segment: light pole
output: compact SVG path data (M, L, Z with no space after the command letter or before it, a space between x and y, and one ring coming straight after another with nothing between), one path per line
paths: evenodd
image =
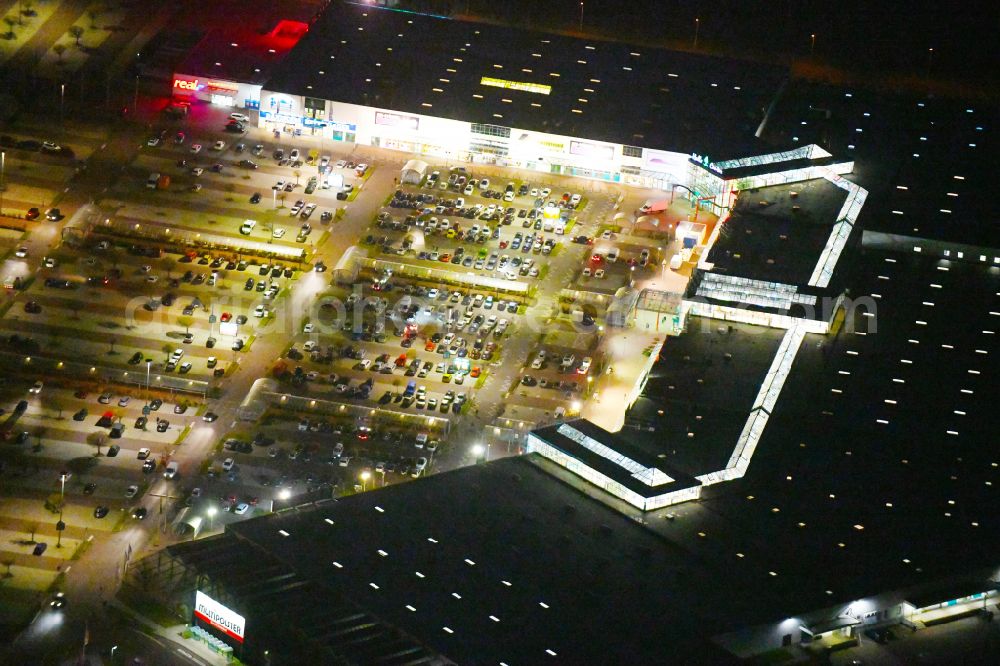
M61 535L65 525L63 521L64 493L65 482L69 475L64 471L60 475L61 488L60 497L60 503L59 520L56 527L57 529L57 548L61 548Z
M927 69L926 78L930 79L931 73L931 69L934 52L934 48L929 48L928 51Z
M151 404L151 393L150 376L150 372L152 360L151 358L146 358L145 360L147 368L147 405Z
M810 58L812 58L814 54L815 40L816 36L813 32L810 36Z
M583 27L584 9L584 2L582 1L579 3L580 5L579 30L582 32Z
M0 217L3 213L3 195L5 188L5 151L0 151Z
M210 506L207 510L207 514L210 521L210 525L209 529L210 531L214 529L214 517L217 512L217 508L214 506Z
M366 470L361 472L359 476L360 480L362 480L363 487L363 491L365 491L367 486L367 481L372 477L369 471Z
M110 653L110 657L109 661L113 664L115 650L119 647L115 645L111 647Z
M60 125L62 126L64 122L64 102L65 84L61 82L60 87Z
M695 49L697 49L698 45L699 32L700 28L700 18L695 18L695 29L693 47Z

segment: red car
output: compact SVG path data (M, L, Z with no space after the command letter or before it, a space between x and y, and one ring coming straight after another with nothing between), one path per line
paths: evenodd
M470 378L477 378L481 375L481 370L479 366L474 366L471 370L469 374Z
M36 207L32 207L26 212L25 217L26 220L32 220L37 219L40 215L40 210Z
M604 256L599 253L594 253L592 256L592 261L596 263L598 263L602 261Z
M436 348L436 344L430 340L426 343L425 347L425 351L432 352Z
M452 256L448 253L446 253L441 255L440 254L439 261L446 263L450 261Z
M227 312L223 312L220 318L221 323L222 322L226 322L230 321L232 317L231 313Z

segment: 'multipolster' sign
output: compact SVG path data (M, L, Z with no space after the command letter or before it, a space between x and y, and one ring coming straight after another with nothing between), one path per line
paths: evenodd
M196 617L225 633L242 644L244 638L245 618L206 595L200 591L196 591L195 609L194 613Z

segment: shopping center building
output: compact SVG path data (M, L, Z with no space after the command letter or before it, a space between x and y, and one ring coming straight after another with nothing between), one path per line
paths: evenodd
M788 152L775 154L754 137L788 74L784 68L721 58L561 36L350 3L334 3L312 20L307 33L299 32L300 22L280 22L267 35L284 38L282 50L227 44L225 35L204 41L174 74L174 94L247 109L259 127L274 131L319 136L330 142L387 148L445 163L484 163L667 190L677 187L718 213L731 203L733 182L723 171L742 170L740 186L753 182L746 177L781 171L770 183L813 177L820 167L836 168L837 161L819 147L789 141ZM766 153L770 159L745 161L747 157ZM761 170L761 163L780 165Z

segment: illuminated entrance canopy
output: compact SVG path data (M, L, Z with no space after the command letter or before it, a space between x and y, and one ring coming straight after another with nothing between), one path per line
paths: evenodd
M488 77L482 77L480 83L487 86L524 91L546 95L549 95L551 91L551 86L526 82L520 82L494 78Z

